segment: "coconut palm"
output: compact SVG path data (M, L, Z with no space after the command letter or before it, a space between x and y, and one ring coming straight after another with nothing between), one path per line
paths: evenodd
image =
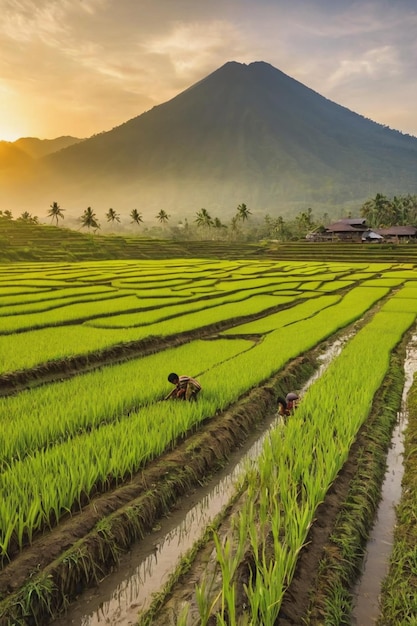
M108 212L106 214L107 222L109 222L114 223L115 221L120 223L120 217L118 213L112 208L109 208Z
M383 194L377 193L375 197L365 202L362 206L360 212L361 216L365 218L368 224L373 228L378 227L387 222L387 214L389 211L390 200Z
M165 225L168 221L170 216L167 214L165 210L161 209L157 215L156 214L156 218L160 223L161 225Z
M205 208L202 208L201 210L196 213L196 217L195 221L197 224L197 226L202 228L204 233L205 231L207 237L208 233L209 230L213 224L213 219Z
M198 226L209 228L213 225L213 221L207 210L203 207L201 210L196 213L196 220L195 220Z
M90 230L91 227L95 230L99 229L100 227L97 217L95 213L91 208L92 207L88 207L84 212L82 216L81 217L82 226L80 227L86 227Z
M131 219L132 217L132 222L130 223L137 223L138 225L142 222L143 222L142 214L136 209L133 209L130 214Z
M54 201L50 206L50 208L48 212L48 217L51 217L51 223L54 219L56 222L57 227L59 219L64 219L64 214L63 216L64 209L63 209L59 206L57 202Z
M243 222L247 220L251 214L251 211L247 208L246 204L242 203L237 208L237 218Z

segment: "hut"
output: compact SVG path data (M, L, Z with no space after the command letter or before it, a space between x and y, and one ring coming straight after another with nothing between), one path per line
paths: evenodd
M362 242L362 236L369 228L366 224L366 220L363 218L344 218L330 225L326 228L326 232L329 236L329 240L335 240L349 242Z
M417 229L413 226L409 226L391 226L387 228L381 229L376 229L376 232L383 237L385 242L403 243L407 243L410 241L415 241L417 238Z

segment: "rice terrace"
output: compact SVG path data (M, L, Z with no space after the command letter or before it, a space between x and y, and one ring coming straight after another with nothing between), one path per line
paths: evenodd
M0 625L60 623L90 589L100 590L128 552L141 545L150 552L162 523L182 510L184 498L198 494L218 472L227 472L231 456L243 454L249 442L264 437L255 459L245 461L224 504L146 601L129 608L134 621L85 618L77 623L286 626L352 624L353 591L378 506L391 434L402 406L405 354L415 340L417 309L417 249L406 247L303 244L260 248L246 246L205 254L205 241L193 250L158 254L158 242L142 257L68 260L61 245L59 260L5 259L0 266L0 466ZM415 483L416 390L414 383L408 396L404 488L398 515L393 557L381 591L379 625L413 624L416 618ZM165 402L169 372L192 375L203 385L197 402ZM277 398L290 391L300 393L300 403L292 416L277 420ZM339 347L321 371L323 356L336 341Z

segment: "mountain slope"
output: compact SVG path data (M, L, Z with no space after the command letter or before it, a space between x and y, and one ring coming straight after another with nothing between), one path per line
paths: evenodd
M309 206L332 213L333 207L359 205L367 198L379 192L391 195L417 192L417 139L382 126L330 101L266 63L258 62L247 65L229 62L171 100L107 132L95 136L41 159L42 170L38 172L38 194L50 186L61 204L118 206L122 209L136 207L146 215L163 208L178 216L191 214L203 206L214 213L220 209L223 216L233 214L238 204L245 202L253 212L270 212L291 215Z
M11 142L4 141L0 141L0 170L14 170L18 168L23 168L31 162L31 157L23 150Z
M17 140L12 144L33 158L39 158L58 151L76 143L83 141L83 139L81 139L69 136L64 136L53 139L41 139L33 137L25 137Z

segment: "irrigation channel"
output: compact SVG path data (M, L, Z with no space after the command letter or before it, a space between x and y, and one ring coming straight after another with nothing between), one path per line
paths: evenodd
M404 469L403 464L403 434L407 424L408 416L406 408L407 397L413 382L414 375L417 371L417 335L414 335L408 346L404 363L405 379L402 397L402 405L392 437L391 444L387 457L387 465L376 519L368 540L361 574L354 590L354 606L352 614L352 624L356 626L370 625L376 622L379 616L379 595L382 581L388 573L389 560L392 548L395 520L395 508L401 497L401 483Z
M157 527L147 541L136 544L128 554L122 556L116 570L100 582L96 588L86 590L78 600L68 609L66 614L53 622L53 626L93 626L106 624L114 626L128 626L136 623L139 614L148 608L154 593L160 591L184 556L203 535L207 527L227 506L235 492L238 478L247 468L247 463L256 461L261 452L263 443L270 429L280 427L281 417L273 416L266 422L264 432L253 434L240 449L230 456L229 463L204 486L195 493L183 499L175 511ZM301 390L301 396L313 382L319 378L341 349L350 336L346 335L332 343L320 357L321 365Z

